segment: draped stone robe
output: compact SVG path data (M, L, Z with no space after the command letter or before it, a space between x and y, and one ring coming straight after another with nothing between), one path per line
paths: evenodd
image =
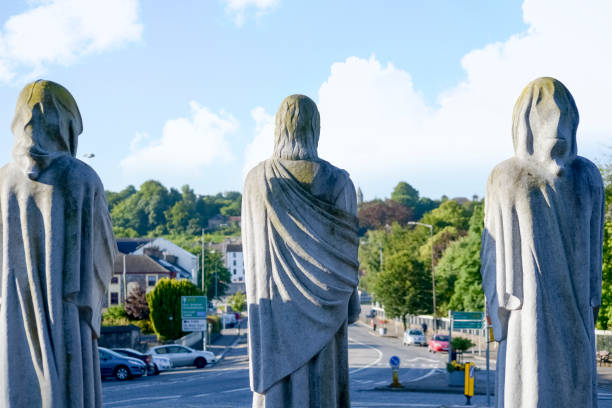
M489 178L485 203L485 227L482 244L482 268L483 284L496 340L500 342L497 363L496 408L545 407L597 407L594 320L593 309L601 304L603 185L597 168L586 159L575 155L556 176L548 174L532 160L515 157L497 165Z
M111 277L116 245L102 185L92 168L67 154L56 154L35 180L31 179L17 163L11 163L0 169L0 390L0 406L16 408L25 407L101 407L102 399L97 341L99 335L102 300Z
M249 324L250 381L254 392L253 407L349 407L347 324L356 320L359 313L357 286L357 253L358 245L355 191L347 173L321 160L311 162L271 159L258 165L247 175L243 199L243 232Z

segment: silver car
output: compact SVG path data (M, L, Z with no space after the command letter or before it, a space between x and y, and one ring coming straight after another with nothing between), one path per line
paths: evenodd
M148 353L155 357L156 356L161 356L167 358L171 361L173 367L190 366L194 366L197 368L204 368L207 364L216 362L216 357L213 352L195 350L185 346L177 345L165 345L163 346L159 346L149 349Z
M415 345L426 346L427 344L426 336L424 334L422 330L418 329L409 329L404 332L404 336L403 338L402 345Z

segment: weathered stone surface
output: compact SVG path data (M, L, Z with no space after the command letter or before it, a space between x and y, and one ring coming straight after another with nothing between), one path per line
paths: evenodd
M515 156L496 166L490 175L485 202L485 225L481 252L483 285L496 339L499 343L497 371L496 407L597 407L594 322L601 300L601 286L603 206L603 182L596 166L585 158L577 156L576 135L578 112L572 96L562 83L552 78L540 78L527 85L515 106L513 117L513 137Z
M274 155L251 170L246 179L243 198L242 223L249 322L250 377L254 407L349 407L348 354L347 324L356 320L359 312L357 285L357 253L358 245L355 189L347 173L318 158L319 116L315 103L305 96L293 95L284 100L276 116L275 147Z
M99 336L102 300L111 277L116 246L102 184L92 168L75 158L78 135L82 132L81 117L75 101L65 88L50 81L37 81L26 86L19 96L12 128L15 138L13 162L0 168L0 407L102 407L102 398L97 343Z

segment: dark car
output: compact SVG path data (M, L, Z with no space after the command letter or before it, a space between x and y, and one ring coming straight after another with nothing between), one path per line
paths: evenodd
M139 359L147 365L147 375L155 375L159 374L159 369L158 371L153 363L151 355L144 354L132 349L128 348L112 348L111 350L124 356Z
M101 378L114 376L117 380L122 381L136 377L142 376L146 371L146 364L138 359L125 356L108 349L102 347L98 347L100 359Z

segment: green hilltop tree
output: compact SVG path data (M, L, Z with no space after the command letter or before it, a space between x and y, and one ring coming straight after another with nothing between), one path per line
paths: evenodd
M205 264L204 266L206 278L205 283L207 299L213 299L215 294L215 286L216 288L217 297L223 297L231 280L231 276L229 270L224 266L223 261L222 254L216 251L205 249ZM198 287L202 287L202 273L201 269L198 273ZM201 255L199 254L200 261L201 266Z
M600 167L604 184L605 203L604 230L603 252L602 275L602 302L597 322L598 329L609 329L612 325L612 161Z
M190 281L165 278L159 280L154 289L146 295L150 313L149 314L155 333L163 339L178 339L187 333L182 332L181 309L181 296L202 296L202 291Z

